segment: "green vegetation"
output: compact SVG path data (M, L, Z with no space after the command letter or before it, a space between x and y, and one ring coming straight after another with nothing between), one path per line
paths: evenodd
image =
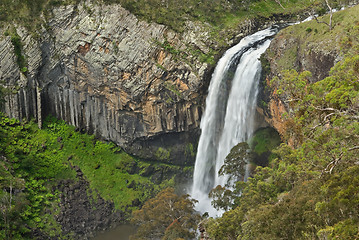
M164 82L164 85L166 89L167 89L176 95L178 99L182 99L183 97L182 93L180 91L177 86L173 84L169 81Z
M282 144L274 151L275 157L264 167L258 166L247 182L237 182L234 189L241 194L222 217L217 219L207 219L206 228L212 239L359 239L359 210L358 206L359 198L358 178L359 168L358 164L359 158L359 81L359 21L353 21L349 31L345 34L350 40L350 46L345 44L345 58L333 67L328 77L315 83L309 83L310 72L283 71L281 77L272 80L272 85L281 93L280 97L289 104L291 110L285 117L286 133L283 137L287 142ZM302 31L295 34L308 34L306 26L302 26Z
M220 184L210 191L209 196L212 200L212 204L217 210L222 209L226 210L231 209L238 204L238 200L240 195L240 192L233 183L237 183L243 181L245 174L246 165L252 161L253 155L247 142L241 142L232 148L230 152L226 157L223 165L220 169L218 173L221 176L225 175L229 176L228 180L223 188Z
M257 166L267 166L270 160L274 158L273 150L279 146L281 142L281 139L278 133L275 129L268 127L266 128L262 128L256 131L253 137L249 140L249 144L253 155L251 162L251 164L253 164Z
M176 49L169 43L167 39L162 43L157 42L157 44L158 44L166 51L170 53L175 56L182 54L184 54L181 51Z
M16 57L16 61L21 71L21 72L26 73L28 69L27 68L27 61L25 57L22 52L23 50L23 48L20 36L19 36L14 28L7 30L4 34L5 36L9 36L10 34L11 40L12 45L13 43L14 53Z
M172 188L166 188L157 195L156 197L149 200L145 203L141 210L134 211L131 221L132 223L138 226L137 233L130 239L162 239L166 240L179 239L193 239L196 231L197 225L200 219L199 214L195 212L194 208L195 200L189 199L189 195L178 196Z
M1 228L0 233L1 239L31 239L36 231L40 231L49 237L61 236L61 229L54 219L58 206L58 192L56 188L58 182L63 179L72 179L76 181L76 173L71 166L78 166L81 170L93 190L94 201L98 192L104 199L115 202L116 208L129 213L166 186L173 185L173 180L164 181L155 185L150 178L150 174L141 174L150 164L135 159L124 152L113 144L100 142L92 136L76 132L74 127L68 125L63 122L50 117L46 119L43 125L43 129L38 129L37 124L31 121L21 123L15 120L0 115L0 211L0 224ZM160 168L169 168L161 165Z
M281 141L279 134L277 133L275 129L269 127L267 128L262 128L256 131L252 139L249 140L252 151L257 154L260 155L264 153L272 150L278 146L280 145Z
M51 237L60 233L60 228L55 222L49 211L54 212L57 199L56 192L52 192L50 187L53 182L64 177L73 177L74 175L70 168L64 165L62 161L58 161L57 156L52 151L46 150L45 140L43 135L33 134L38 131L34 123L21 124L17 121L13 119L9 119L1 115L0 118L0 170L1 174L0 181L0 200L1 217L0 224L1 228L0 235L5 239L15 239L30 238L36 229L47 234L45 235Z
M195 151L193 144L191 143L189 143L186 145L185 154L187 156L195 157L196 153L196 149Z
M156 158L163 161L166 160L168 160L170 156L170 151L163 148L159 147L155 154Z
M335 14L333 31L326 26L313 21L288 28L283 33L297 38L302 47L289 49L278 63L279 68L286 71L270 82L272 87L292 110L284 117L287 129L283 144L274 150L280 141L270 129L257 132L250 144L239 143L228 156L219 174L231 174L235 183L233 192L224 187L217 187L212 193L215 207L229 210L220 218L206 220L206 229L212 239L359 239L359 209L359 158L359 16L357 7ZM93 190L95 202L97 193L105 199L115 202L116 208L128 212L135 210L144 202L143 209L133 212L133 223L140 225L137 237L145 238L153 236L165 239L192 238L199 218L193 211L194 201L185 196L178 197L172 189L166 189L150 200L146 201L166 186L173 185L173 179L155 185L151 174L157 171L162 172L171 166L157 163L153 164L135 159L111 143L104 143L91 136L77 132L75 128L53 118L47 118L40 130L34 122L20 122L0 115L0 239L32 239L39 231L47 238L61 237L61 228L53 217L58 210L59 192L55 189L60 180L69 179L78 180L73 167L79 167ZM178 1L160 0L104 0L105 3L119 3L143 19L165 24L177 31L183 31L187 20L209 23L214 38L223 38L220 32L236 27L245 19L267 17L283 14L293 15L310 7L321 13L326 12L322 1L302 0L281 1L285 10L274 0L256 0L204 1L184 0L178 6ZM70 4L79 4L79 0L41 0L37 1L3 0L0 4L0 21L21 24L33 32L40 28L52 7ZM331 69L330 76L316 83L310 83L311 73L293 70L298 54L308 54L312 43L323 49L338 49L344 58ZM9 33L21 72L27 73L26 59L22 54L22 44L17 33ZM213 64L216 51L206 53L188 48L188 52L205 62ZM179 58L185 58L188 54L175 48L166 41L160 44L164 50ZM244 172L244 167L249 161L258 165L247 182L240 181ZM169 149L159 148L155 154L158 159L168 159L170 155ZM165 83L168 93L178 98L182 97L176 87L170 83ZM267 162L253 160L253 154L260 155L275 152ZM185 153L194 156L193 146L189 144ZM332 1L334 7L348 1ZM172 98L167 93L169 103ZM117 44L113 43L115 53ZM6 91L0 87L1 93ZM85 10L91 13L91 8Z
M27 62L25 58L22 53L22 45L20 36L15 32L14 32L11 37L11 41L14 47L14 52L17 58L17 63L21 71L24 73L27 71Z
M49 11L52 7L71 4L78 4L81 0L38 0L34 1L30 0L2 0L0 3L0 22L16 23L21 25L27 28L30 32L34 33L38 30L41 29L41 25L43 25L45 20L42 15L49 16Z
M61 151L57 151L57 155L61 156L62 160L70 159L69 161L74 165L79 166L89 182L91 187L98 190L101 196L108 200L114 201L116 208L125 210L125 207L132 208L132 202L137 199L141 202L145 201L157 189L159 190L159 186L155 186L148 178L139 176L138 174L130 174L129 172L133 173L134 163L139 162L124 152L113 144L105 144L99 141L95 140L94 136L86 135L74 131L74 127L70 127L63 122L52 119L49 125L45 123L45 129L54 136L62 138L63 143L54 142L54 148L58 149L62 148ZM128 186L131 181L135 183L136 187L130 189Z

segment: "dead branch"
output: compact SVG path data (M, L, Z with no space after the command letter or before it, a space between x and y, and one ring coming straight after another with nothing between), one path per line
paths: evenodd
M323 111L335 111L339 112L339 110L334 108L321 108L314 106L313 106L316 110Z
M332 174L332 172L335 166L337 166L337 165L340 161L341 160L344 153L345 152L342 152L338 155L340 156L336 158L327 165L324 170L321 174L322 176L323 172L324 172L331 174ZM347 151L351 151L359 149L359 146L355 146L353 147L348 149Z
M276 0L274 1L280 5L282 9L285 9L281 3L280 0Z
M326 123L330 121L328 120L327 119L327 118L333 115L339 114L337 113L331 113L325 116L323 121Z
M359 149L359 146L355 146L353 147L348 149L348 151L352 151L358 149Z
M330 18L329 22L328 26L329 24L329 29L332 30L332 23L333 11L330 5L329 4L328 0L325 0L326 4L330 11Z
M330 31L331 29L332 31L332 25L333 11L330 5L329 4L328 0L325 0L326 4L330 11L329 13L330 15L329 19L329 23L328 23L324 21L319 21L317 17L318 16L313 15L313 16L317 23L322 24L324 24L328 26Z

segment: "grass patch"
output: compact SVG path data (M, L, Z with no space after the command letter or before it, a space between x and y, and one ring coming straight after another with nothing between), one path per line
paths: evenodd
M112 143L106 143L96 140L93 135L82 134L74 131L76 129L72 126L69 126L62 121L49 118L44 122L44 130L48 134L58 139L60 136L61 140L53 142L53 147L57 154L61 156L62 161L69 161L72 165L78 165L90 183L90 187L97 190L104 199L114 201L116 208L123 210L130 210L138 208L131 203L136 200L143 202L161 189L161 186L157 186L152 183L149 177L143 177L131 171L132 165L141 162L131 156ZM128 186L132 181L136 184L131 187Z

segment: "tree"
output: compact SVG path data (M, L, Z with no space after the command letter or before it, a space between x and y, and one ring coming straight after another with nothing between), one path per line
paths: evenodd
M134 211L131 221L135 225L139 226L136 234L130 237L133 239L177 239L181 238L186 239L193 239L195 236L195 230L200 219L200 215L194 211L194 205L197 200L190 199L188 195L179 196L175 193L173 188L167 188L162 191L154 198L148 200L140 210Z
M249 147L248 143L242 141L232 148L229 154L227 155L223 165L220 169L218 173L220 175L226 175L228 178L227 182L224 187L219 185L210 191L209 196L212 200L212 205L217 209L222 209L226 210L231 209L237 205L238 200L241 190L238 186L239 186L238 182L243 181L246 173L246 165L252 161L253 156Z
M228 181L227 186L231 184L232 181L244 180L246 165L250 162L252 158L252 154L249 147L248 143L244 142L241 142L232 148L230 152L226 157L224 164L220 169L218 173L220 175L228 175Z
M6 164L9 161L5 157L0 155L0 239L15 239L17 238L16 234L18 234L20 227L24 225L24 223L21 217L21 214L24 208L28 203L25 198L25 194L20 190L25 187L22 179L15 177L11 174L10 170Z
M314 15L313 15L315 19L318 23L322 23L328 26L330 31L331 29L332 31L332 23L333 11L328 1L329 0L325 0L325 2L329 10L330 18L329 16L329 21L328 23L323 21L319 21L317 17Z

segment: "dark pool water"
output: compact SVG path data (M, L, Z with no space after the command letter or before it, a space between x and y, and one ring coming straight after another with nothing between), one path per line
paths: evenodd
M116 228L112 229L111 229L106 232L102 233L98 233L92 240L129 240L129 237L130 235L135 233L135 229L133 226L129 225L121 225Z

